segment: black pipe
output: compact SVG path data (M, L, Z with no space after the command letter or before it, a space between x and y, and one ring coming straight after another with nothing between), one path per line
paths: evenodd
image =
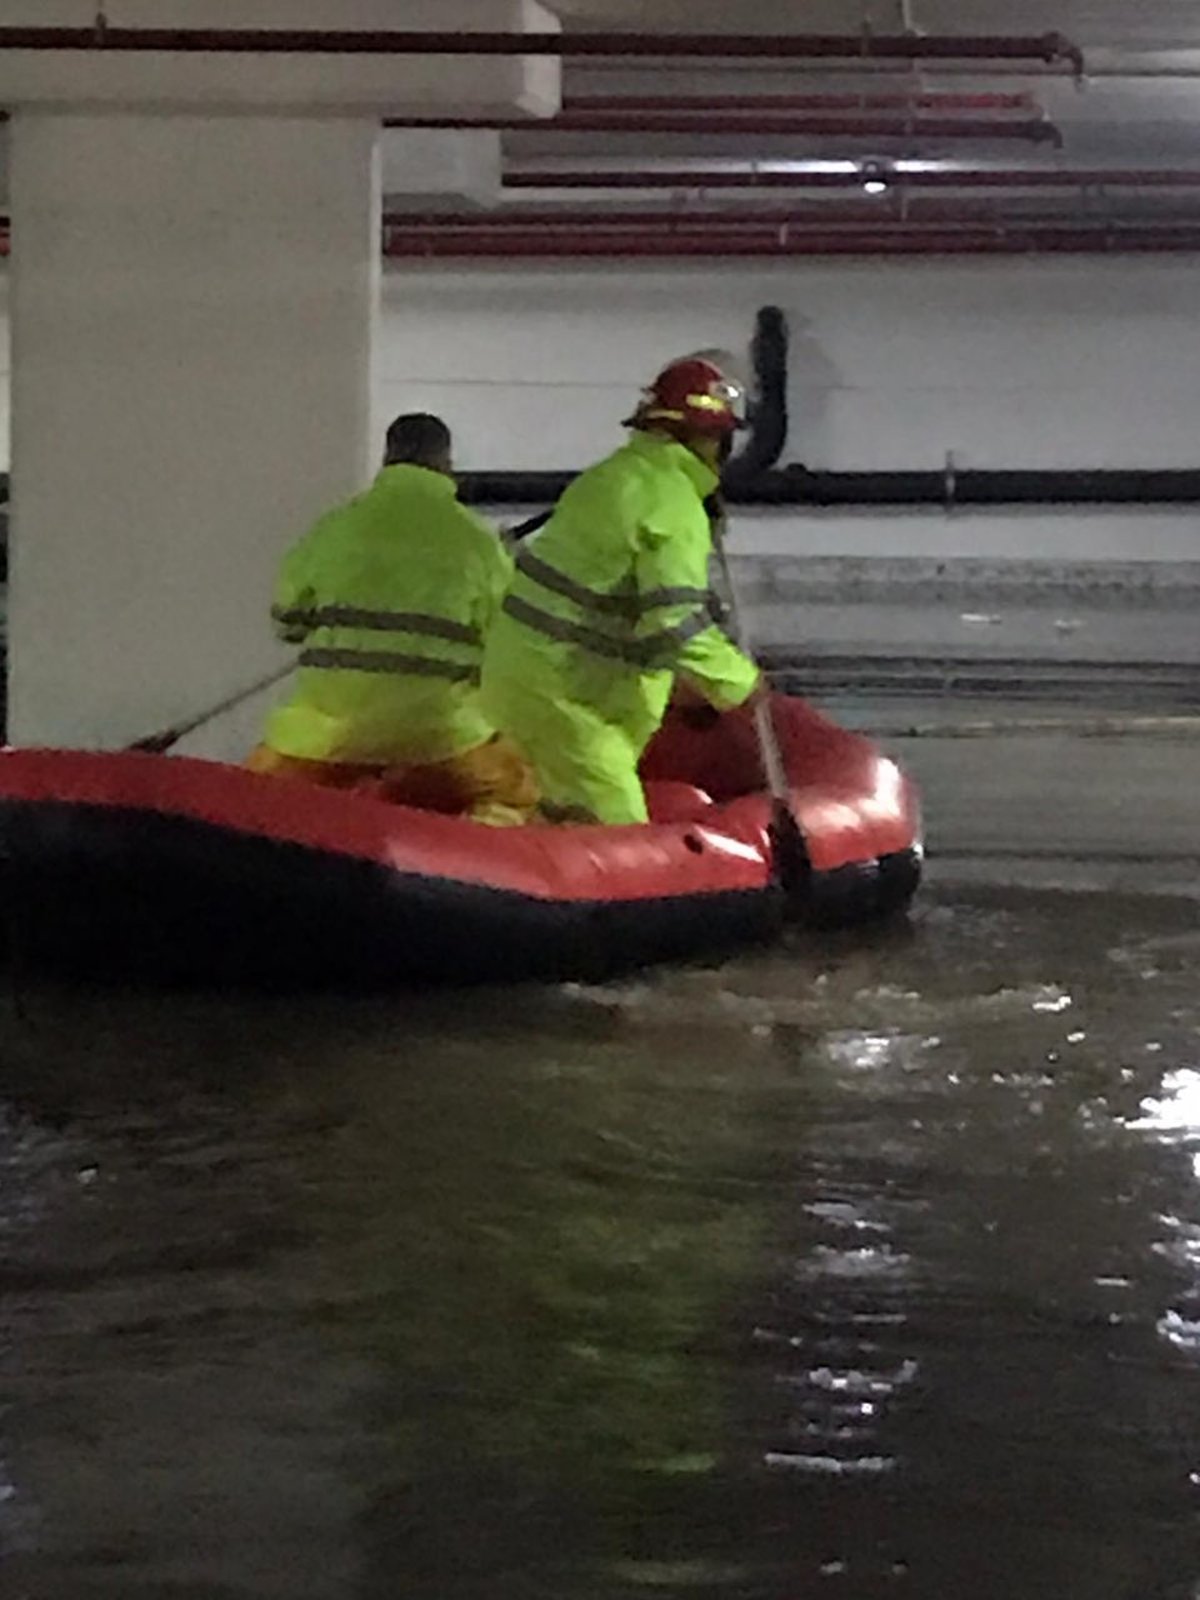
M828 34L641 33L625 31L521 32L227 28L118 27L108 24L102 5L91 26L0 25L0 50L165 53L522 57L640 57L732 59L857 60L863 59L1067 63L1079 78L1085 69L1082 50L1059 32L1036 35L919 35L915 32Z
M787 325L780 308L767 306L759 310L753 349L756 394L747 446L724 468L723 489L727 503L740 506L897 507L951 509L970 506L1163 505L1200 505L1200 469L1075 469L959 470L950 462L940 471L815 472L800 464L776 468L787 438ZM569 471L511 472L464 473L459 479L462 500L473 505L552 505L577 474ZM517 539L540 528L551 515L547 510L510 531Z
M788 431L787 389L788 375L788 327L783 311L776 306L765 306L758 311L752 350L754 388L748 420L750 427L745 446L727 462L722 475L726 493L737 483L747 483L776 466L786 444Z
M1200 471L1193 469L1172 470L1102 469L965 470L870 472L812 472L800 465L764 474L729 495L740 504L764 506L895 506L899 507L1024 506L1168 504L1200 504Z
M813 472L802 466L789 466L728 484L728 503L744 506L876 507L949 508L976 506L1039 506L1200 505L1200 469L1071 469L842 472ZM476 505L532 505L554 501L576 474L568 472L498 472L464 474L461 480L463 500Z
M751 349L754 380L748 419L749 427L744 447L727 462L721 477L728 494L731 486L751 483L776 465L786 443L788 430L787 383L788 330L785 315L779 307L767 306L759 310ZM509 477L524 478L525 474L464 474L460 479L461 497L469 504L489 503L489 495L479 492L480 483L493 483ZM548 521L552 511L544 511L508 531L509 540L518 540L533 533ZM576 474L554 473L542 475L551 492L533 498L556 500ZM493 504L515 503L509 499L490 499Z

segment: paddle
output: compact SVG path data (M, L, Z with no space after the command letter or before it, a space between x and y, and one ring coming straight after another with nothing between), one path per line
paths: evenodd
M807 885L811 872L811 865L803 831L794 811L790 784L771 707L769 692L764 688L755 698L752 708L762 770L772 801L771 839L774 849L773 866L777 879L789 898L798 895ZM727 624L730 633L742 651L753 659L754 655L725 542L727 523L725 507L719 495L713 495L707 503L712 523L712 538L721 571L728 609Z
M753 711L762 769L773 803L772 827L773 865L777 880L790 898L805 889L812 869L802 830L792 808L791 790L767 693L755 699ZM706 503L711 519L713 541L722 573L726 596L725 615L718 615L714 607L714 620L727 627L745 654L753 656L725 545L726 513L720 494L713 494ZM504 531L505 542L512 544L542 528L554 512L552 508Z
M177 723L159 732L145 737L125 747L126 751L162 754L187 735L259 693L281 681L295 669L296 663L292 661L280 668L275 669L190 719Z
M541 512L521 523L502 530L501 536L505 544L513 544L531 535L547 523L553 514L553 507L548 510Z

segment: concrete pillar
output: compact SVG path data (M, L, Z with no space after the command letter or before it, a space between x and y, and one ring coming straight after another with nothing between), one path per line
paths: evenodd
M376 121L18 111L11 129L13 364L12 396L13 508L11 563L9 738L11 742L112 747L203 707L268 668L275 656L265 614L279 553L323 508L362 485L373 465L371 364L380 264ZM245 718L223 721L196 749L233 756L252 732Z

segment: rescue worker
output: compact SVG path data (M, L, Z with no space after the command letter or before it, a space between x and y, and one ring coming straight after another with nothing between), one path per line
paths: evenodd
M367 788L384 798L437 811L468 813L479 821L508 825L526 820L539 798L531 767L512 741L500 734L481 706L479 687L484 635L496 616L512 571L511 558L486 523L458 502L452 473L450 432L441 420L423 413L400 416L388 429L385 464L368 491L322 518L284 559L271 616L283 641L302 646L296 692L268 715L264 740L248 761L253 770L341 788Z
M544 528L518 549L514 579L484 651L483 695L489 715L512 734L536 768L544 814L552 820L592 820L616 824L645 822L648 816L637 763L663 718L677 674L681 689L724 711L746 702L758 688L759 670L718 628L709 609L710 524L704 501L714 492L737 425L740 391L710 359L688 358L664 368L627 424L633 431L627 444L571 483Z

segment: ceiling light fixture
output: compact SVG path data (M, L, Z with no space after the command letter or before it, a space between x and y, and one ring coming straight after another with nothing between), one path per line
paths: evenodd
M762 172L775 172L799 175L854 174L860 171L860 164L853 160L819 159L766 159L753 162L753 169Z
M881 196L887 193L888 185L888 175L882 164L877 161L867 161L862 164L861 169L864 193L873 196Z

